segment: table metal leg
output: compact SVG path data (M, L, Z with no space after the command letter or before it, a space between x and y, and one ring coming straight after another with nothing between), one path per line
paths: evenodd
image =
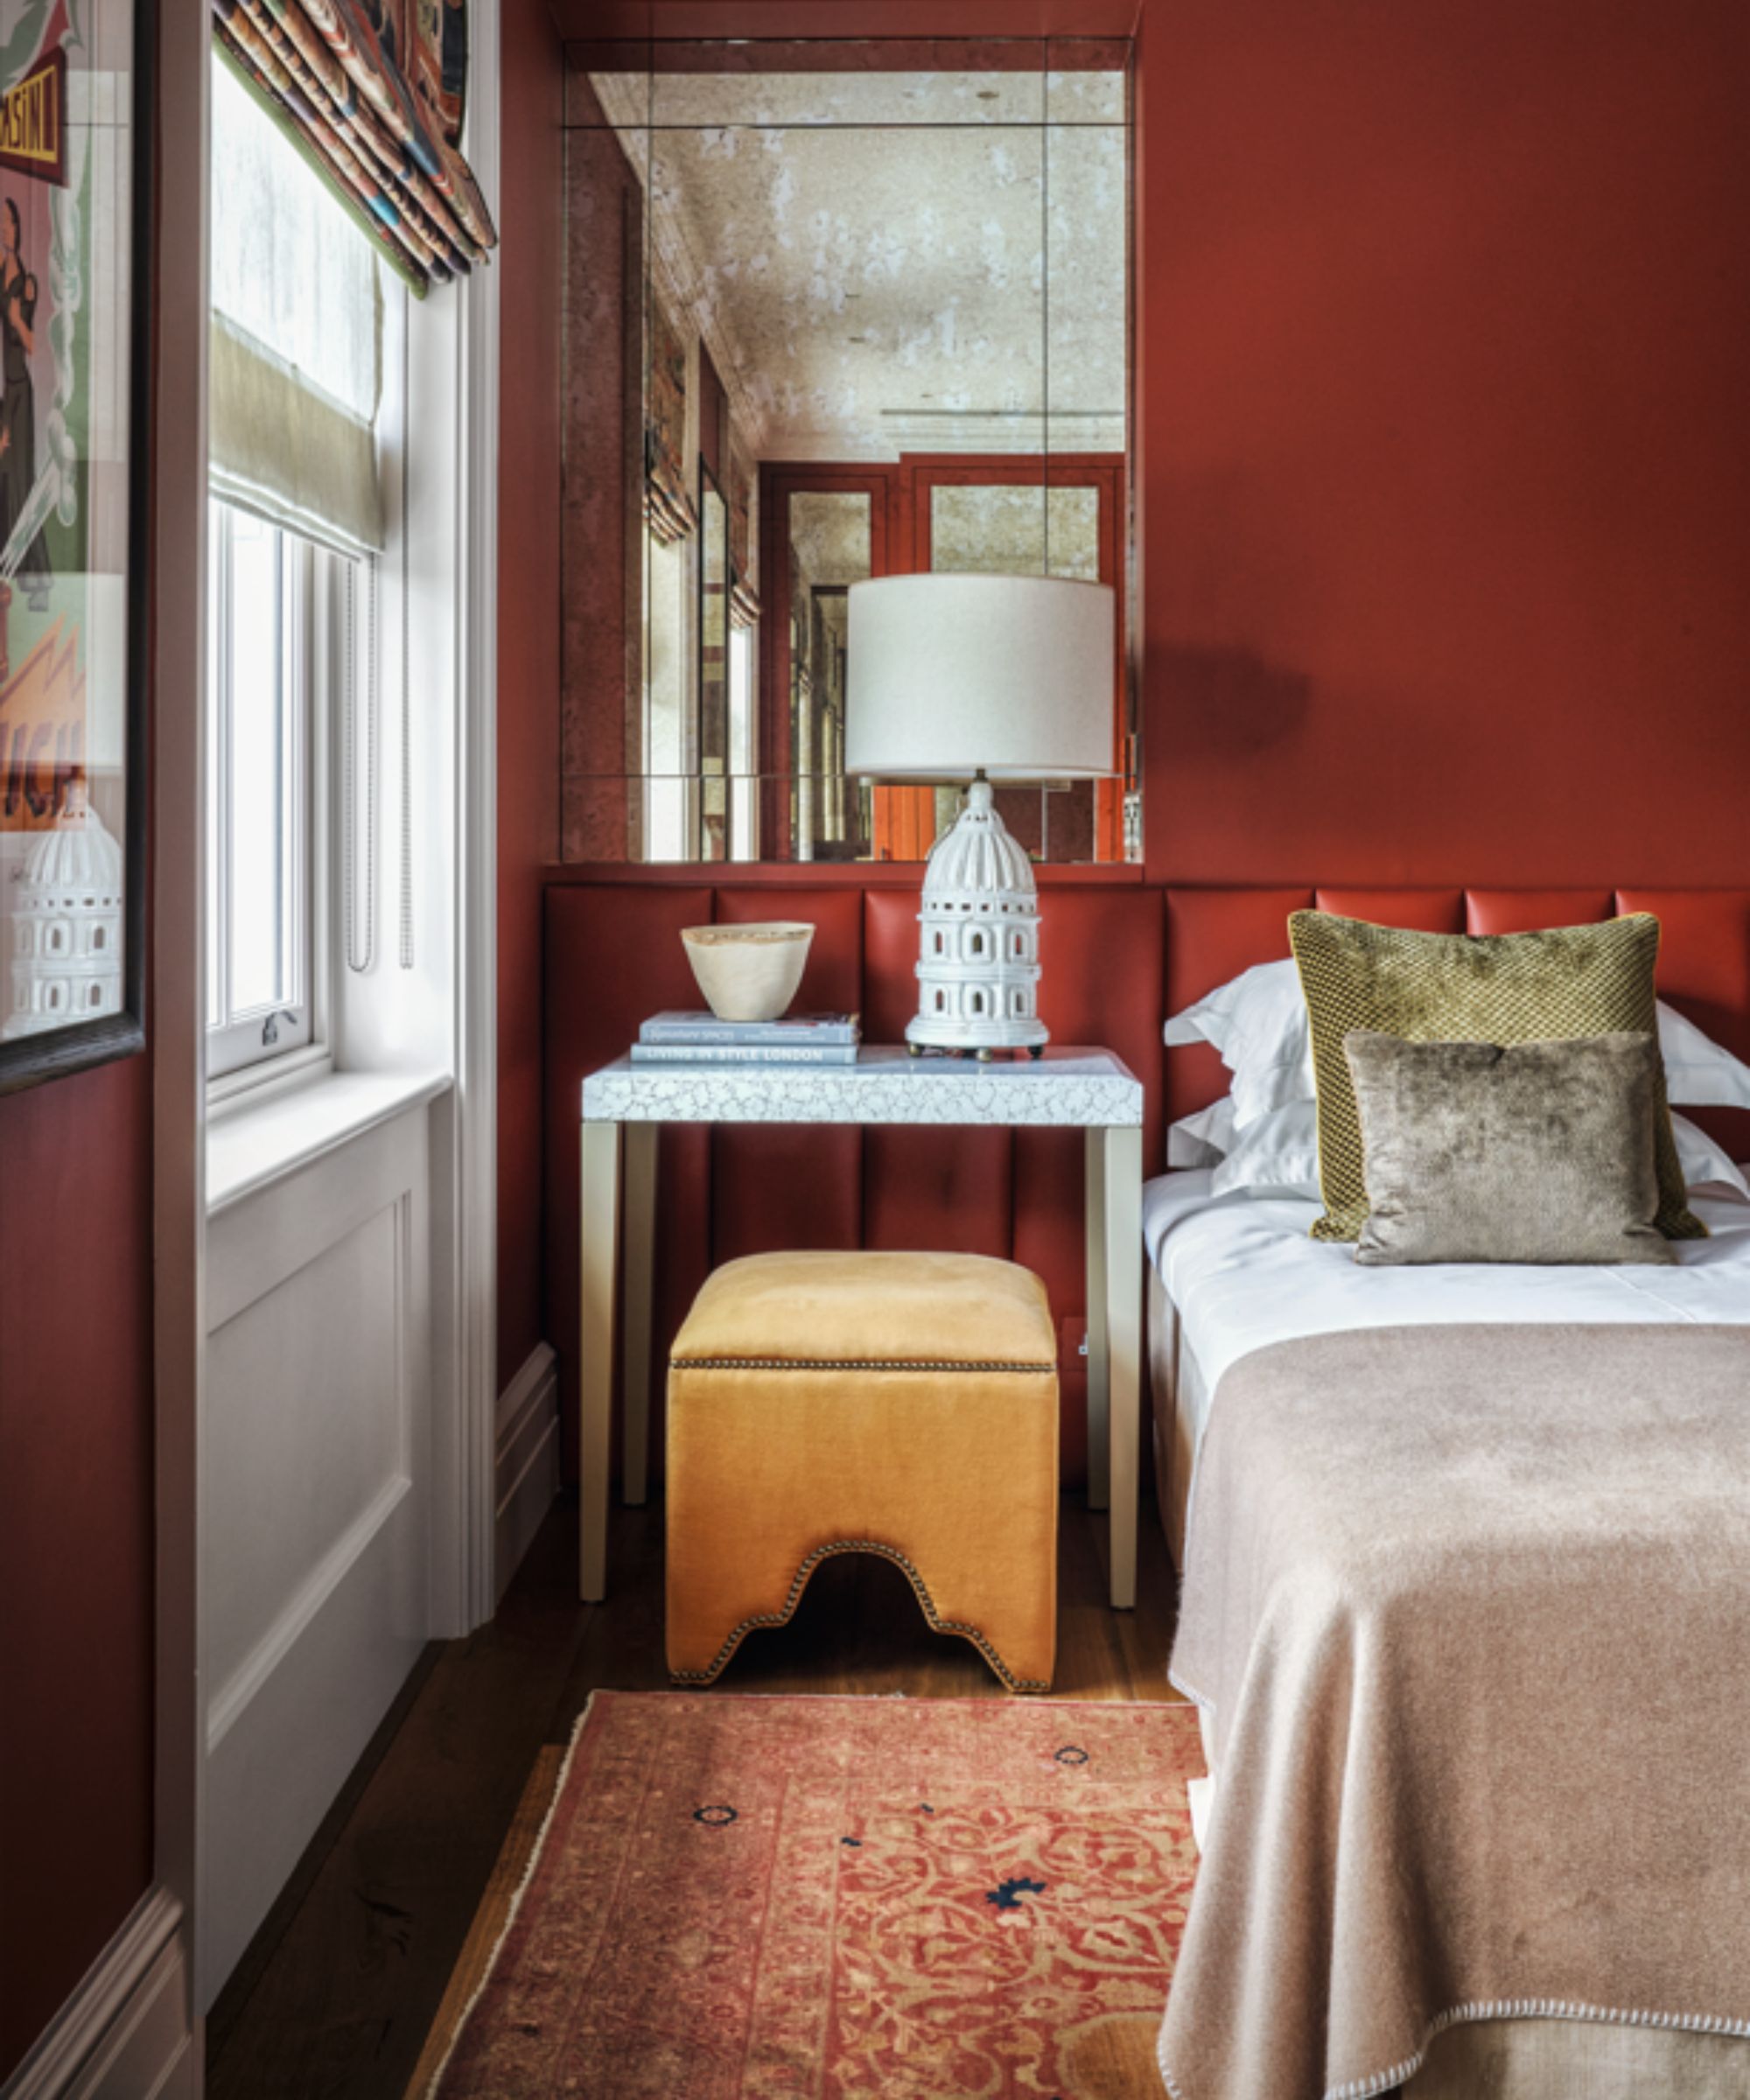
M1131 1608L1135 1605L1143 1265L1141 1223L1142 1132L1138 1127L1115 1127L1104 1131L1104 1258L1107 1288L1107 1336L1110 1398L1110 1577L1111 1603L1115 1608Z
M629 1123L624 1126L624 1258L626 1268L623 1316L624 1498L628 1506L643 1506L648 1494L657 1149L660 1125L651 1123Z
M621 1126L612 1122L584 1123L581 1129L581 1271L579 1352L580 1598L597 1602L606 1597L611 1427L617 1298Z
M1088 1507L1096 1511L1108 1508L1110 1494L1110 1363L1107 1313L1106 1216L1106 1130L1098 1127L1087 1130L1085 1152L1087 1375Z

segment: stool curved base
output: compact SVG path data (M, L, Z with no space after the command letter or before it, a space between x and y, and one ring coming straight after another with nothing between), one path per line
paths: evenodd
M905 1572L932 1630L970 1641L1008 1690L1020 1694L1048 1692L1051 1685L1050 1669L1043 1677L1023 1677L1011 1669L985 1634L976 1627L942 1618L913 1558L890 1544L865 1538L847 1538L825 1543L808 1552L797 1568L781 1606L774 1611L750 1614L731 1629L707 1666L697 1670L670 1668L670 1680L676 1685L699 1686L715 1682L749 1633L763 1628L782 1627L792 1620L815 1569L831 1558L863 1552L886 1559Z

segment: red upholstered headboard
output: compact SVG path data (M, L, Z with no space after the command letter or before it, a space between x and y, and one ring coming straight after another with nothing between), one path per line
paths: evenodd
M1726 1046L1750 1059L1750 891L1322 890L1150 887L1128 872L1045 871L1042 1010L1059 1042L1102 1042L1124 1056L1148 1088L1145 1162L1158 1170L1166 1121L1208 1103L1227 1088L1220 1060L1207 1048L1163 1049L1164 1018L1251 964L1287 955L1286 915L1307 906L1431 930L1488 933L1593 920L1619 910L1652 910L1662 919L1661 992ZM1079 1336L1083 1309L1081 1138L1072 1131L798 1130L780 1128L666 1132L661 1172L656 1363L710 1266L738 1255L781 1247L929 1247L986 1252L1018 1259L1044 1276L1061 1332ZM917 895L908 878L878 871L822 869L818 879L696 881L676 871L629 872L625 881L554 874L544 896L545 1326L562 1359L570 1438L578 1297L578 1099L583 1074L622 1052L648 1013L698 999L677 934L683 925L780 915L813 920L817 929L800 999L805 1006L860 1009L871 1040L897 1040L914 1007ZM1071 1348L1063 1356L1066 1479L1080 1479L1086 1454L1082 1365ZM1750 1158L1750 1115L1726 1110L1696 1114L1740 1158Z
M1737 1055L1750 1060L1750 890L1611 890L1174 888L1166 890L1167 1012L1175 1012L1254 964L1287 956L1286 918L1294 910L1313 907L1391 925L1448 933L1496 934L1591 922L1621 913L1650 911L1662 922L1658 983L1661 995ZM1166 1058L1166 1119L1170 1121L1207 1105L1227 1090L1227 1076L1214 1051L1200 1046L1171 1051ZM1750 1112L1687 1110L1740 1158L1750 1158Z

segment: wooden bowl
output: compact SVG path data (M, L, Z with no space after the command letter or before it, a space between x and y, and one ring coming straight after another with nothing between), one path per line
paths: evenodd
M682 938L697 983L710 1009L719 1019L732 1022L762 1022L779 1018L790 1005L800 984L815 929L808 922L774 921L683 928Z

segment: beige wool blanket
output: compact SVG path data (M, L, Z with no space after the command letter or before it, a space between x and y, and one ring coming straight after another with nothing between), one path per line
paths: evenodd
M1218 1796L1160 2041L1160 2063L1173 2100L1367 2100L1411 2076L1433 2035L1459 2021L1530 2016L1610 2020L1742 2036L1750 2050L1750 1327L1508 1326L1381 1328L1293 1340L1246 1356L1222 1381L1194 1480L1173 1678L1213 1723Z

